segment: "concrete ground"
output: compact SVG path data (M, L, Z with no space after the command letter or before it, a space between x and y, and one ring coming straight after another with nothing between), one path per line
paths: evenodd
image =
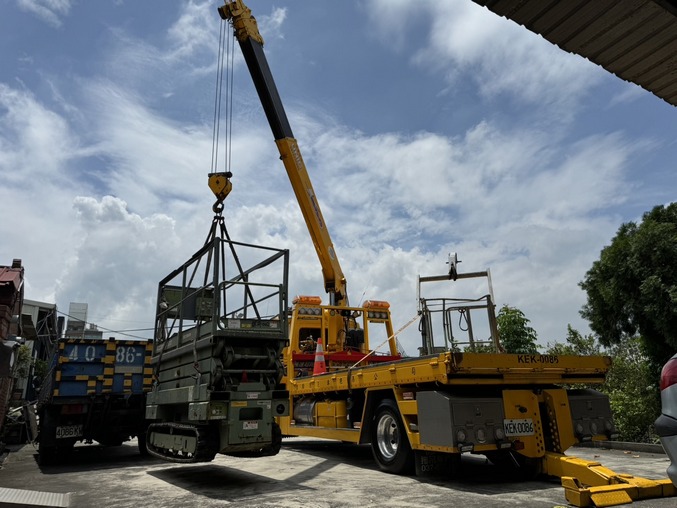
M181 465L140 457L134 442L115 448L104 448L94 445L80 446L59 466L38 466L36 450L30 445L13 448L0 468L0 506L9 506L8 499L2 500L2 492L14 489L69 494L65 499L69 506L86 508L125 507L232 507L333 508L356 507L439 507L454 506L466 508L505 507L558 507L567 505L563 490L557 479L522 482L508 477L481 457L464 456L460 475L457 479L404 477L381 473L373 461L369 447L312 439L285 439L282 451L273 458L247 459L218 456L211 464ZM668 460L666 455L646 452L584 448L575 448L571 454L600 462L613 470L654 479L665 477ZM637 508L677 507L677 498L639 501L633 505Z

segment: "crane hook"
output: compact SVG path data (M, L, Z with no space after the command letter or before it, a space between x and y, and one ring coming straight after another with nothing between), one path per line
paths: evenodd
M216 197L217 199L212 208L215 213L220 214L224 207L223 202L224 200L232 190L232 184L230 180L233 174L230 171L226 172L208 173L208 183L210 188Z

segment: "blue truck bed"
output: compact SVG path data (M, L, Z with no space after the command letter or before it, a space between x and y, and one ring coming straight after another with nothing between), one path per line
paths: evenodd
M41 389L37 409L39 420L39 453L42 464L60 460L80 441L90 443L95 441L105 446L114 446L137 436L140 452L145 453L145 433L146 429L145 412L146 395L152 387L153 373L151 365L152 341L82 339L61 339L57 344L48 379Z
M152 346L151 341L66 339L59 342L58 354L54 358L54 376L53 397L68 397L107 394L140 394L149 390L152 382L152 369L150 365Z

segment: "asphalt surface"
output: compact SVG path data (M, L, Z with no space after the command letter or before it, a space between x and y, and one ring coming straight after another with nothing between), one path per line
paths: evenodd
M558 479L550 479L526 482L511 478L479 456L464 456L460 476L454 479L393 476L380 472L373 461L369 447L312 439L285 439L282 451L275 457L248 459L219 456L209 464L179 465L139 456L135 442L111 449L89 444L80 446L58 466L40 466L37 462L37 451L30 445L12 447L0 470L0 488L67 494L70 507L125 507L232 507L333 508L356 507L439 507L454 506L466 508L503 507L558 507L568 505ZM601 463L617 472L629 473L653 479L664 478L668 460L665 455L645 452L584 448L575 448L569 454ZM635 508L675 508L677 498L636 501Z

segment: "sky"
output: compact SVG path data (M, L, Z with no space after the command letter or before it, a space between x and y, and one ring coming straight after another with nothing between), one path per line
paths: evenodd
M458 252L459 272L490 270L496 304L520 308L544 345L565 340L568 324L586 334L590 329L578 313L587 298L578 285L623 222L640 220L645 211L674 200L677 187L677 110L652 94L614 76L579 56L567 54L538 36L467 0L427 1L379 0L307 2L248 0L265 40L265 52L317 195L347 281L352 305L368 299L389 300L396 330L417 314L417 276L447 274L449 253ZM88 303L88 320L115 337L151 337L158 282L201 247L211 226L213 197L206 183L210 170L221 1L132 0L3 0L0 40L0 265L23 259L26 299L54 303L65 314L71 301ZM320 265L238 47L234 55L231 164L233 190L225 203L226 224L234 241L291 249L290 294L324 294ZM408 355L416 355L421 340L414 324L399 337ZM458 298L460 286L450 282L440 290ZM467 293L485 294L486 285L473 285Z

